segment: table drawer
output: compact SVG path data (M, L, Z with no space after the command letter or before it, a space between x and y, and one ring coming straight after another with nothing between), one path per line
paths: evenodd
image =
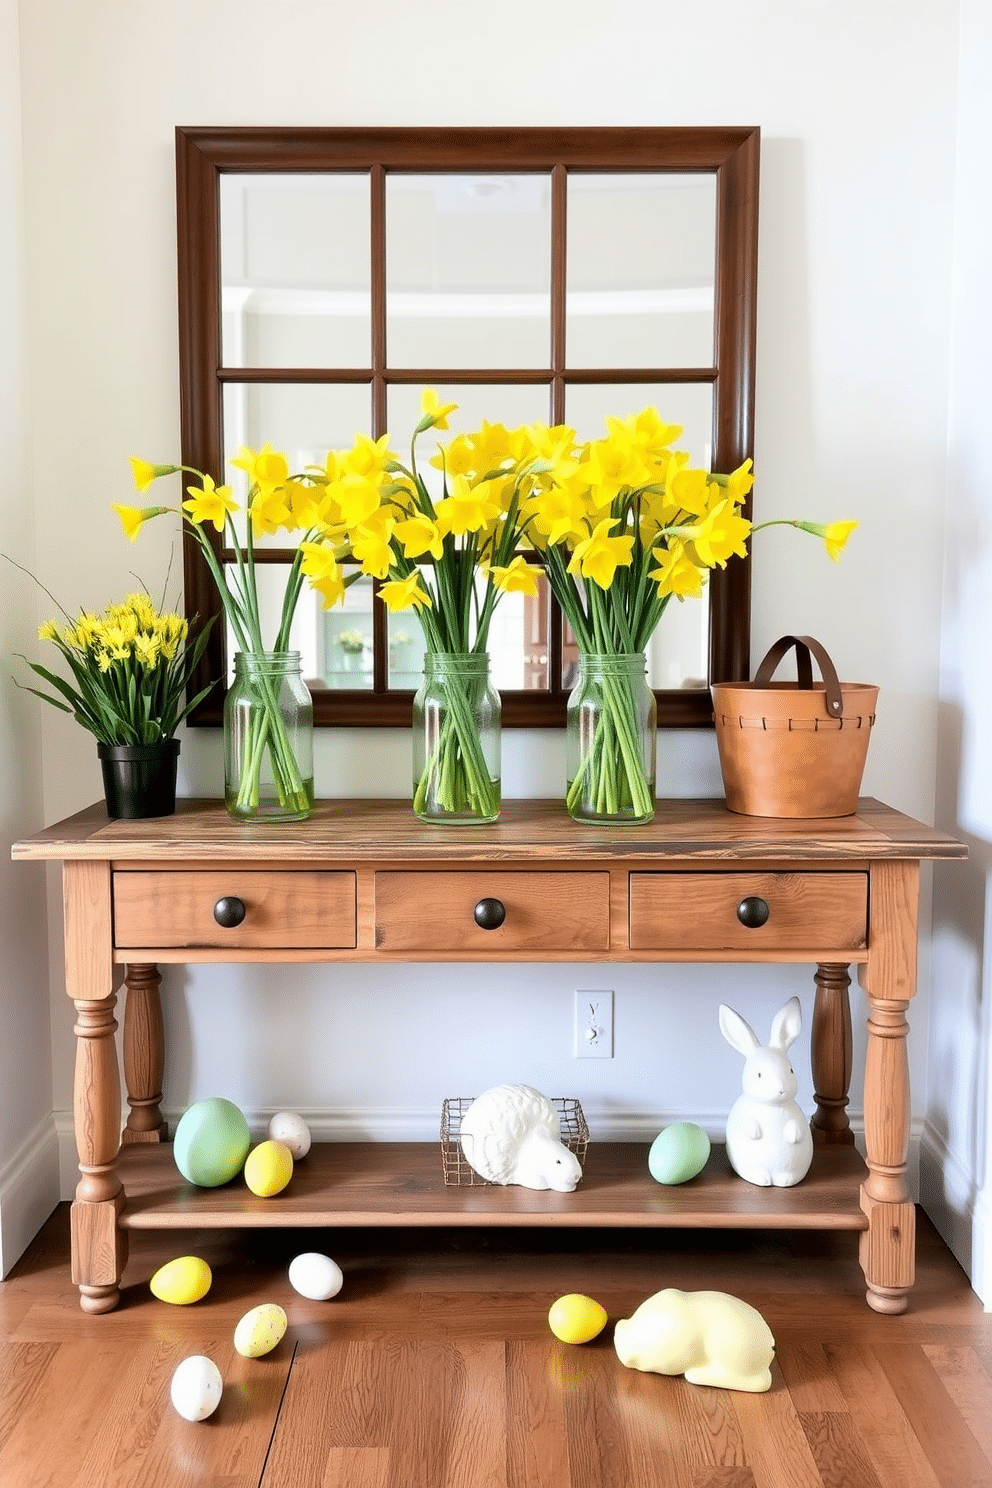
M382 871L375 874L375 947L384 951L426 951L486 954L495 958L507 951L606 951L609 947L609 876L607 872L497 872L480 870L453 872ZM486 901L498 901L505 916L495 928L482 928L476 920L476 909Z
M354 872L244 871L228 869L216 871L115 871L113 875L114 944L119 950L134 947L194 947L244 949L347 949L356 947L356 880ZM245 913L239 924L223 925L224 908L215 911L221 900L240 901ZM228 917L237 918L237 905Z
M629 929L631 949L677 951L764 951L836 948L840 950L863 948L867 942L868 876L858 872L766 873L631 873Z

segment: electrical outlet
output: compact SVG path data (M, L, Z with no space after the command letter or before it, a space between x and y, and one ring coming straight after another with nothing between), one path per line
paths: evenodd
M578 1058L613 1058L613 1001L614 995L612 991L586 991L576 990L574 994L574 1056Z

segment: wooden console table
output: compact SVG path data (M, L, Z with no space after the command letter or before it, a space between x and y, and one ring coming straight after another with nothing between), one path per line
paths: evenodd
M659 801L655 821L643 827L589 828L571 822L559 801L510 801L494 826L442 828L416 822L406 801L321 801L307 823L250 827L232 822L219 801L183 800L172 818L113 823L95 806L13 847L15 860L63 860L67 992L76 1007L75 1131L81 1176L72 1210L72 1266L84 1310L100 1314L117 1306L129 1229L142 1227L511 1225L838 1228L858 1231L869 1304L881 1313L904 1311L914 1272L914 1210L904 1181L910 1121L906 1009L915 991L920 860L965 857L965 845L868 798L855 816L826 821L767 820L732 815L719 800ZM239 1182L206 1191L185 1183L175 1168L160 1111L164 1048L158 965L167 962L535 962L796 962L816 964L811 1040L816 1150L808 1178L790 1189L758 1189L733 1175L719 1147L701 1176L685 1187L665 1188L649 1178L645 1144L591 1144L583 1181L572 1195L510 1187L445 1187L437 1144L315 1144L283 1196L258 1200ZM866 1165L855 1151L846 1113L852 1054L848 989L852 962L870 1002L864 1092ZM114 1010L119 980L126 985L123 1058L129 1113L123 1135Z

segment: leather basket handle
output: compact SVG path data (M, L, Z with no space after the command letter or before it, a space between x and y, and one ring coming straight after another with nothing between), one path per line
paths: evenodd
M836 670L825 648L813 637L785 635L772 645L756 670L752 685L758 687L767 685L779 664L791 649L796 649L798 687L807 691L812 688L812 674L811 653L816 659L824 685L828 713L834 717L843 717L843 700L841 687Z

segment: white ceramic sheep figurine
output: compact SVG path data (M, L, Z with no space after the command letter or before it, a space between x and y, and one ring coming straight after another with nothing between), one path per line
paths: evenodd
M745 1180L759 1186L793 1186L803 1180L812 1162L813 1144L810 1126L795 1099L798 1083L787 1052L802 1028L799 998L793 997L774 1017L768 1046L762 1046L746 1021L726 1005L719 1006L719 1026L726 1040L746 1058L742 1076L742 1093L729 1112L726 1130L726 1152L732 1168Z
M670 1287L651 1296L636 1309L631 1318L617 1321L613 1337L619 1361L630 1368L669 1375L683 1374L689 1383L756 1393L767 1391L772 1384L770 1369L775 1349L775 1340L761 1313L737 1297L716 1291L687 1292Z
M524 1186L538 1190L573 1191L583 1174L577 1157L560 1140L559 1117L552 1103L536 1089L522 1084L503 1084L489 1089L473 1100L460 1122L460 1141L466 1160L479 1175L495 1184Z

